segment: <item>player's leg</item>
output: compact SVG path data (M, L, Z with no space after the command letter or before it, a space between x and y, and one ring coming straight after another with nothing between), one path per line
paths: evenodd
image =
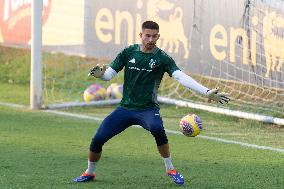
M105 118L100 126L97 131L91 142L90 146L88 163L88 167L86 171L80 176L74 179L73 181L76 182L84 182L94 180L96 175L95 174L95 169L96 163L100 160L102 152L102 148L105 143L114 136L120 133L133 124L131 120L131 111L126 110L122 108L117 108L117 109L113 111L110 115Z
M147 110L139 112L139 114L135 117L137 117L139 121L139 125L140 125L145 129L151 132L151 133L155 139L157 146L158 150L164 161L164 162L166 169L167 174L175 183L180 185L184 183L184 179L182 175L179 174L173 166L170 154L168 139L163 126L163 122L158 109L154 108L154 109Z
M164 145L157 146L159 152L163 158L166 169L167 174L176 184L180 185L184 184L184 179L182 175L175 169L172 163L172 160L170 154L169 148L169 144L168 143L166 144L162 144Z

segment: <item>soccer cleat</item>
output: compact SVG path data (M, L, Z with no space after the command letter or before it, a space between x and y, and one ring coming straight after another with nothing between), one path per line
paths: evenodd
M167 174L173 181L174 182L178 185L183 185L184 183L184 179L182 175L174 169L174 170L167 171Z
M89 174L85 172L80 176L78 177L73 179L74 182L86 182L95 180L96 174L95 173L93 174Z

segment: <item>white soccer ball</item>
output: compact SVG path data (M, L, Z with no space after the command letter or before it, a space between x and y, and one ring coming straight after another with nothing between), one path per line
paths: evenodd
M120 99L122 98L123 90L123 86L117 83L112 83L107 89L107 98L112 99Z
M106 89L100 85L98 84L93 84L91 85L84 91L83 98L85 102L89 102L93 101L104 100L106 97Z
M203 129L202 127L202 123L201 119L195 114L191 113L183 117L180 121L180 126L179 124L182 133L186 136L190 137L194 137L200 134L200 133Z

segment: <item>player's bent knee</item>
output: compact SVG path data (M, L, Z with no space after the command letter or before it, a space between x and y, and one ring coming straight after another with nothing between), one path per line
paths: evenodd
M102 147L107 140L106 141L105 137L102 137L98 135L96 135L92 140L90 146L90 151L97 153L100 153L102 151Z
M158 132L151 132L155 139L157 146L160 146L168 143L167 135L166 134L164 130L162 130Z

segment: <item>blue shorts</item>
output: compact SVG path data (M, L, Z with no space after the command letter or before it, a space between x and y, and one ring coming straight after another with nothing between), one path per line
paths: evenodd
M156 108L151 108L143 110L129 110L121 107L117 107L112 113L105 118L101 124L92 140L90 147L90 151L97 153L102 152L102 146L110 139L114 136L120 133L132 125L140 125L145 129L151 132L156 141L157 146L169 143L163 126L163 122L160 116L159 110Z

